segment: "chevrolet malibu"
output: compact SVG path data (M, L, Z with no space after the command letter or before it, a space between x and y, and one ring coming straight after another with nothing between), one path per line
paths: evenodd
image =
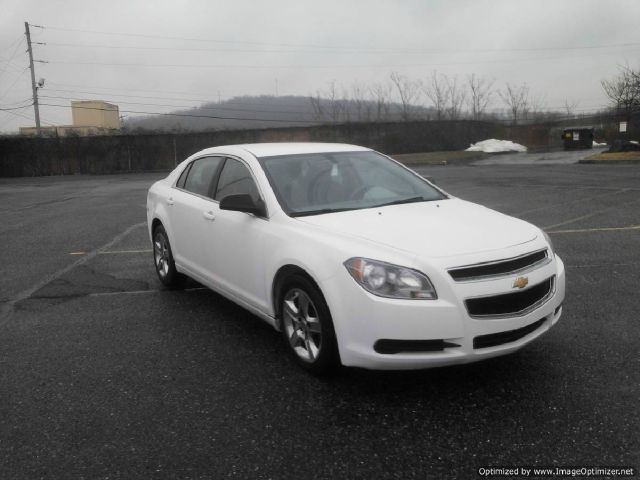
M560 318L565 291L565 269L545 232L526 222L452 196L389 157L363 147L342 144L272 143L228 146L205 149L184 160L166 178L155 183L148 192L147 215L156 271L161 282L168 287L179 287L187 275L257 315L281 332L292 357L304 368L319 375L339 365L379 369L414 369L477 361L515 351L550 329Z

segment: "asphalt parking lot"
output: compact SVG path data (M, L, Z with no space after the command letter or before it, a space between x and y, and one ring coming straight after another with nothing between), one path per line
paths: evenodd
M640 169L636 166L567 165L495 165L418 168L454 195L527 220L547 229L567 267L567 295L562 320L547 334L514 355L465 366L413 372L373 372L348 368L332 379L318 379L305 374L287 356L279 335L257 318L214 293L191 283L186 291L165 291L155 276L145 222L146 190L161 174L0 179L0 263L0 478L421 478L475 478L479 466L538 465L640 465L640 301Z

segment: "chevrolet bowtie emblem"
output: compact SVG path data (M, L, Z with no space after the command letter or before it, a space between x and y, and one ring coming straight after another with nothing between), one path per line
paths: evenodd
M513 284L513 288L517 288L521 289L528 285L528 278L526 277L519 277L517 278L516 278Z

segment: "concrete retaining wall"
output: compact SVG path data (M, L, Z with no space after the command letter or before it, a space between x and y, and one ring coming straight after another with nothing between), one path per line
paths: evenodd
M353 123L340 125L252 130L235 130L177 134L139 134L58 138L0 137L0 177L72 174L94 174L133 171L169 170L178 162L201 149L218 145L264 142L300 141L348 143L366 146L385 153L408 153L464 149L472 143L489 138L509 139L535 147L546 147L552 142L548 127L538 126L507 126L497 123L464 120L460 121L425 121L400 123Z

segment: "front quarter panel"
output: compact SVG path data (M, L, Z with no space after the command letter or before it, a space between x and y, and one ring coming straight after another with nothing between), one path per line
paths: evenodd
M383 259L388 262L403 265L410 264L413 256L388 247L378 245L363 239L326 231L322 229L283 214L271 219L274 234L270 240L271 245L267 247L265 257L268 263L265 273L266 291L269 296L269 315L275 316L275 303L277 299L273 298L273 285L277 272L284 266L291 265L301 268L311 277L320 288L331 311L343 309L338 307L347 302L352 290L360 294L365 291L351 278L344 265L345 261L354 256ZM350 325L342 315L335 315L333 321L339 345L341 337L345 335ZM347 292L343 287L346 282Z

